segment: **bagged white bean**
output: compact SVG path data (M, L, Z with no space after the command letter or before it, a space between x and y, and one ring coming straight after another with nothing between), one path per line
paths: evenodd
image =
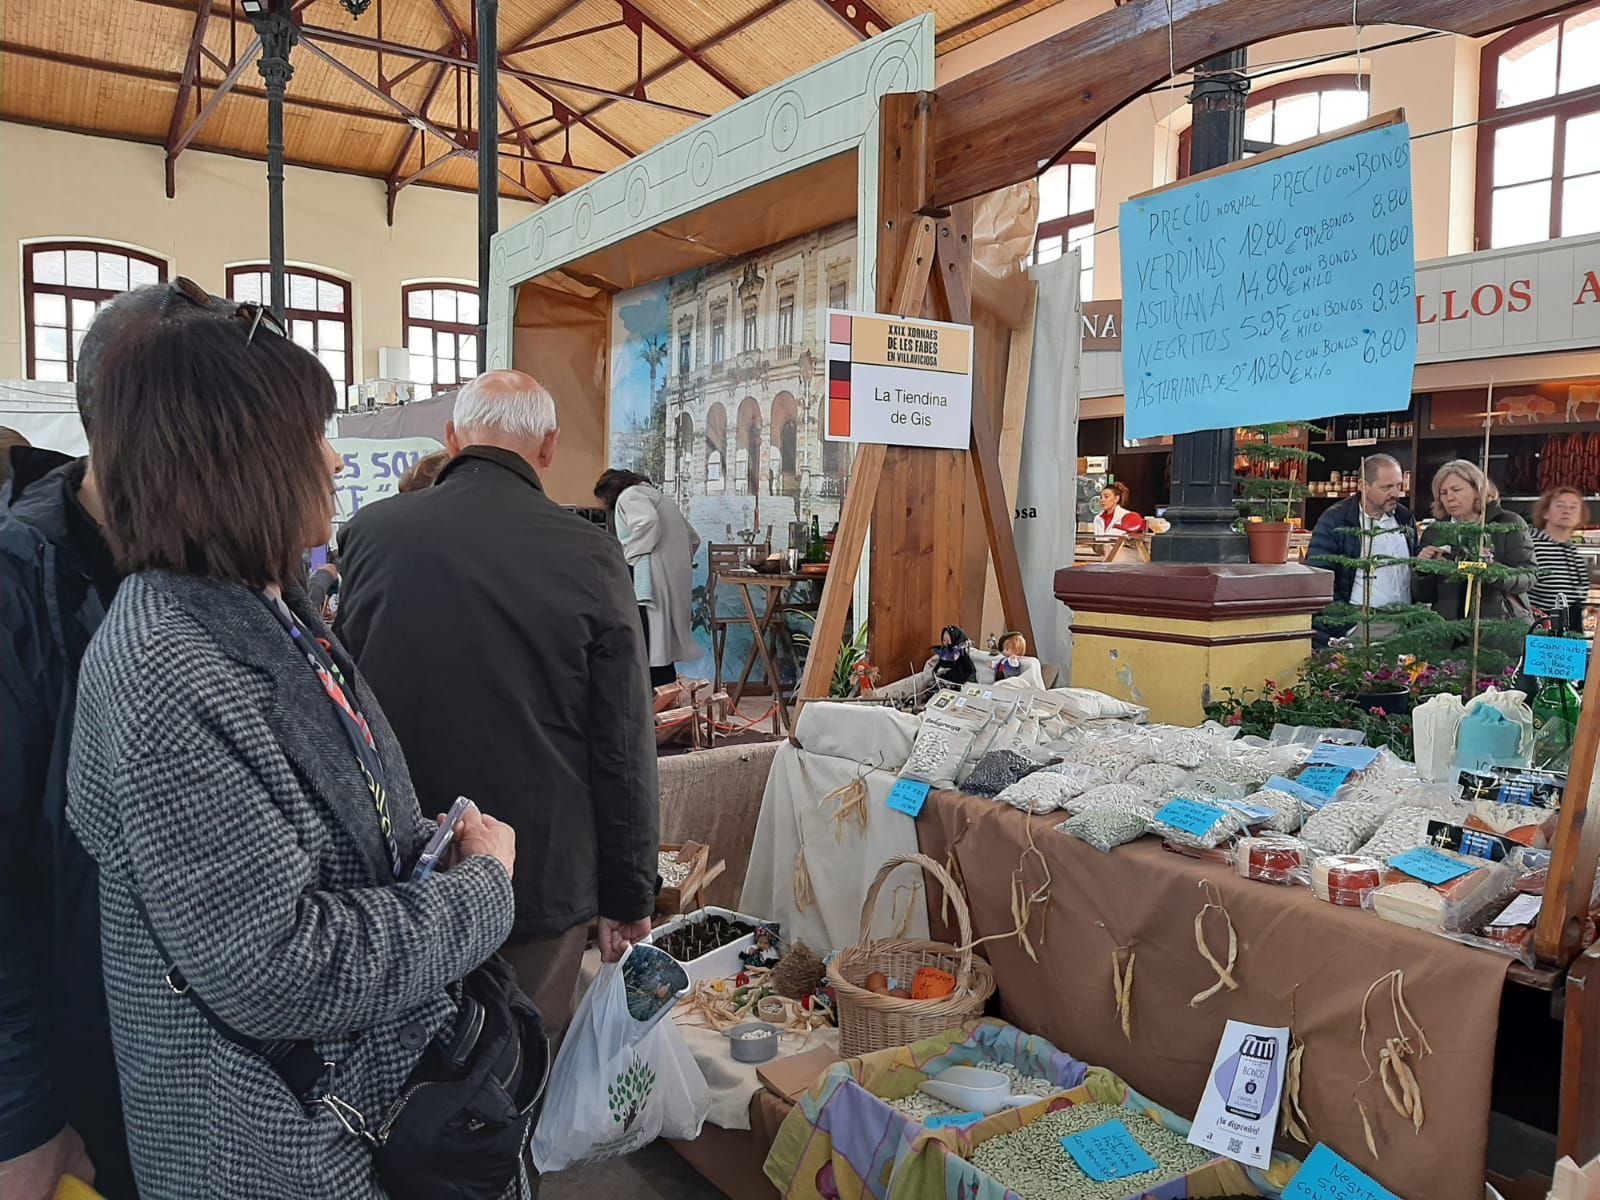
M1063 777L1051 774L1047 769L1035 772L1012 784L999 793L996 799L1022 811L1035 815L1040 815L1058 810L1066 806L1070 794L1075 794L1071 784Z
M1070 800L1063 806L1074 815L1097 809L1110 809L1139 812L1151 817L1163 802L1157 794L1133 784L1112 782L1093 788Z
M1447 811L1412 807L1402 807L1392 810L1374 834L1360 849L1360 854L1386 862L1391 857L1429 844L1428 827L1430 821L1443 821L1458 825L1465 810L1454 815Z
M1171 790L1179 788L1189 780L1191 772L1182 767L1157 762L1142 764L1132 769L1126 777L1126 782L1146 789L1158 795L1166 794Z
M1216 821L1202 834L1197 834L1156 819L1151 822L1150 831L1175 844L1200 849L1213 849L1245 833L1247 826L1242 816L1231 809L1222 808Z
M1218 746L1231 742L1238 736L1238 728L1226 728L1211 721L1199 727L1157 726L1146 727L1156 740L1155 762L1192 769L1201 765Z
M1263 788L1247 796L1243 802L1249 806L1272 809L1275 815L1265 823L1264 827L1278 833L1289 834L1297 833L1303 823L1304 807L1296 797L1273 788Z
M1299 836L1321 856L1352 854L1376 833L1386 814L1384 809L1374 804L1355 801L1334 801L1307 816Z
M1065 780L1065 789L1063 793L1068 798L1074 797L1092 788L1111 781L1111 776L1104 770L1098 767L1068 761L1053 764L1040 768L1040 772L1058 776Z

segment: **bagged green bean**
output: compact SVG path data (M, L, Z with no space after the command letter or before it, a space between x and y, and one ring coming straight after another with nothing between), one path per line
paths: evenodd
M1100 851L1107 853L1116 847L1135 840L1145 834L1150 826L1150 818L1136 810L1122 810L1114 808L1095 808L1079 814L1056 826L1058 831L1083 841Z

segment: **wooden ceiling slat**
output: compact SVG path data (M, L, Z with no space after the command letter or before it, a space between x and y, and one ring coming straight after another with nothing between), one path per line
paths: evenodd
M212 2L197 78L178 122L187 132L199 107L213 105L194 141L194 148L255 157L264 153L265 105L263 86L253 62L241 68L237 85L216 101L222 70L254 42L254 32L228 0L10 0L0 5L0 47L20 46L70 59L57 62L0 52L0 117L140 140L167 139L191 44L198 2ZM500 0L501 45L578 34L516 55L512 65L541 79L502 81L503 110L498 132L523 124L538 157L559 161L570 145L571 161L587 169L611 169L627 160L621 146L640 152L692 125L692 116L627 100L639 81L639 42L625 26L581 33L623 20L619 0ZM645 19L643 65L648 100L690 112L717 112L733 100L719 75L742 92L754 92L854 44L851 34L822 0L632 0ZM463 92L459 123L471 130L477 115L465 96L476 66L423 64L390 88L393 106L359 81L377 81L379 57L375 50L317 40L317 52L298 47L285 110L288 157L304 164L384 178L415 139L404 110L419 110L446 140L457 137L457 87ZM312 0L303 13L307 24L370 39L382 38L425 50L471 58L472 48L455 46L456 31L472 32L472 0L378 0L354 21L336 0ZM959 28L988 13L995 16L956 38L940 39L943 50L1009 24L1060 0L873 0L880 13L898 21L933 7L941 31ZM477 167L469 154L431 172L428 182L472 190ZM520 168L510 155L527 153L518 136L502 139L509 169L542 196L550 184L534 163ZM549 166L550 178L563 190L594 178L588 171ZM382 54L383 75L393 80L419 60L387 51ZM579 114L569 134L549 120L552 99ZM425 139L430 156L445 153L449 145L430 135ZM442 68L444 78L429 103L429 84ZM704 66L683 57L679 45L704 58Z

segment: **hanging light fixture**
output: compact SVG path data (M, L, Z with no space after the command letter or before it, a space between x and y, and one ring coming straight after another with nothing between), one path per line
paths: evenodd
M341 4L350 14L353 19L359 19L370 6L372 0L341 0Z

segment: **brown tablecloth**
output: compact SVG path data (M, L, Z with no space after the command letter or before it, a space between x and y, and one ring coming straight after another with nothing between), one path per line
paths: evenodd
M1291 1025L1306 1045L1302 1098L1314 1142L1323 1140L1406 1200L1472 1200L1483 1195L1493 1060L1507 959L1316 900L1309 890L1239 879L1230 869L1167 852L1151 837L1104 854L1053 829L1066 815L1032 818L985 799L945 791L931 796L917 823L922 852L943 863L952 840L979 937L1012 928L1009 888L1031 826L1051 873L1051 896L1042 932L1037 912L1029 929L1041 961L1030 960L1012 937L982 947L995 970L1002 1016L1084 1061L1107 1067L1153 1100L1186 1115L1195 1111L1227 1018L1265 1025ZM1362 997L1372 982L1395 967L1405 971L1405 997L1435 1051L1414 1064L1426 1107L1420 1135L1390 1106L1376 1078L1361 1089L1382 1157L1375 1163L1365 1146L1354 1093L1367 1072L1359 1050ZM1237 991L1224 991L1194 1009L1189 1000L1217 979L1195 947L1194 918L1206 900L1198 884L1208 878L1217 884L1238 936ZM1121 1033L1113 1001L1112 952L1119 945L1136 950L1131 1043ZM1395 1028L1387 987L1372 995L1368 1048L1372 1056ZM1206 925L1213 954L1226 962L1226 924L1212 912ZM930 923L941 928L937 884L929 886ZM1025 875L1030 891L1042 878L1035 859ZM1278 1148L1302 1158L1308 1148L1282 1141Z
M763 1165L780 1128L793 1105L763 1089L750 1098L750 1130L732 1131L708 1124L703 1127L700 1137L692 1142L669 1140L668 1144L703 1177L731 1200L770 1200L778 1191L764 1176Z

